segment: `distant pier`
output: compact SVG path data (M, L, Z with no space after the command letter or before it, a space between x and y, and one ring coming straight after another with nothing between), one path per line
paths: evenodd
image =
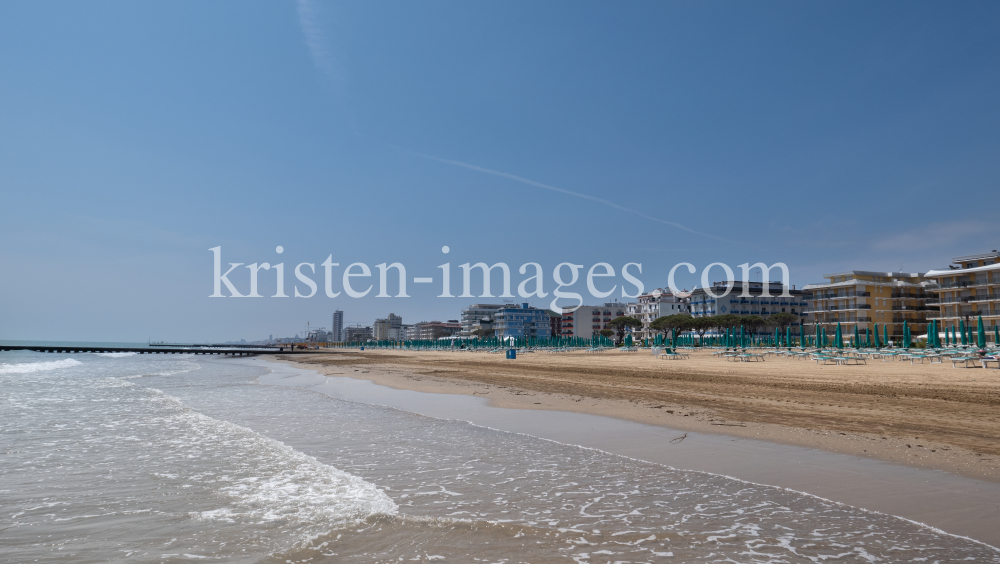
M128 352L140 354L183 354L249 356L264 354L313 354L327 351L302 349L296 350L290 345L284 346L260 346L238 345L234 346L214 345L168 346L142 347L103 347L48 345L0 345L0 351L28 351L48 353L124 353Z

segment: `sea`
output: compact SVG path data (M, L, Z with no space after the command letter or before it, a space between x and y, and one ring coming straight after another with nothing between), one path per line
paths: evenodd
M400 563L409 562L514 563L601 563L688 562L751 563L1000 562L1000 552L993 547L901 518L848 506L806 494L711 474L672 468L568 444L336 398L302 387L262 383L270 369L265 364L194 355L0 353L0 563L54 562Z

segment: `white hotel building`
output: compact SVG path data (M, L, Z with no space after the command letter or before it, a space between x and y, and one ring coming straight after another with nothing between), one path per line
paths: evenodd
M655 337L655 332L650 329L650 325L656 318L677 314L690 314L690 298L682 298L674 296L670 291L661 288L637 297L637 302L626 304L626 315L639 319L642 323L642 328L633 332L634 338L643 339Z

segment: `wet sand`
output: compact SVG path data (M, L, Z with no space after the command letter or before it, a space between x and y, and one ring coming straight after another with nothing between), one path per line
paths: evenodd
M461 356L467 353L404 353L383 351L359 354L355 351L323 358L311 357L305 362L280 361L309 371L280 371L272 379L307 386L335 397L390 406L435 417L467 420L477 424L594 448L679 468L723 474L740 479L802 491L858 507L896 515L991 544L1000 546L1000 534L993 524L1000 521L1000 482L958 476L965 473L936 470L923 458L902 457L887 464L868 451L885 448L901 439L875 439L872 435L815 429L808 430L748 421L722 427L702 408L663 409L627 400L578 396L482 383L474 380L426 374L431 371L423 362L442 362L433 356ZM502 356L469 354L472 363L488 362L504 366ZM608 352L628 359L598 359L600 363L643 362L637 356ZM400 363L400 356L428 355L416 367ZM655 368L671 361L650 360Z
M929 365L875 361L865 366L817 366L814 362L771 358L759 363L732 363L695 351L689 360L660 360L647 353L530 353L510 362L499 354L353 350L293 359L297 364L329 374L362 377L391 387L441 393L483 396L494 406L589 413L688 431L720 434L825 450L922 468L937 469L974 478L1000 482L1000 370L951 368L950 363Z

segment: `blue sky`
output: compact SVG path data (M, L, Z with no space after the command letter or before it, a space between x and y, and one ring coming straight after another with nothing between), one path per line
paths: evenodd
M326 299L212 299L212 247L222 245L225 262L285 262L288 294L299 262L403 262L411 276L434 276L441 262L507 262L514 271L524 262L585 264L640 262L647 288L661 286L674 263L786 262L797 285L819 280L823 273L854 269L924 270L945 265L952 256L998 248L1000 231L993 204L1000 178L1000 7L994 2L683 2L586 3L582 2L427 3L3 2L0 16L0 339L211 340L290 334L310 323L328 326L331 311L342 308L348 321L367 323L392 311L411 321L455 318L468 299L435 299L440 287L410 287L410 298Z

